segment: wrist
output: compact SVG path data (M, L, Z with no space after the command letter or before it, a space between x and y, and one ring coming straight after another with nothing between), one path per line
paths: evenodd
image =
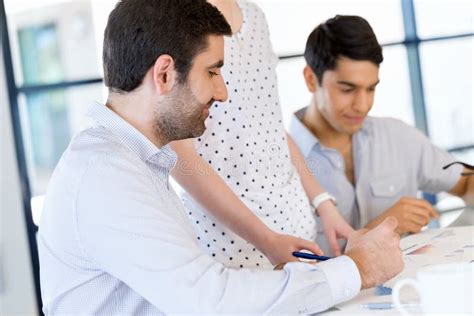
M356 252L350 251L344 254L344 255L348 256L355 264L359 273L361 282L361 289L365 289L369 287L371 287L370 286L367 281L367 276L365 272L363 261L363 257L362 259Z
M316 213L316 214L321 215L321 213L325 211L330 209L334 209L337 204L336 205L336 200L334 196L333 196L327 192L322 192L314 197L311 201L311 205Z
M256 248L266 256L268 257L268 253L272 248L275 242L275 238L277 234L277 233L267 227L265 227L265 229L257 234L257 238L256 239L252 244L254 244Z
M336 211L337 211L336 205L330 200L329 200L322 202L319 206L317 210L315 210L316 214L320 216L320 217L324 217L326 213L327 214L332 214Z

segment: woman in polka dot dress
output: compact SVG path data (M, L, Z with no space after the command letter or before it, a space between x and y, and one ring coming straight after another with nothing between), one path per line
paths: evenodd
M198 242L207 253L227 266L236 267L266 267L295 259L291 254L295 250L307 249L315 253L321 253L317 244L306 240L315 240L317 230L316 217L308 201L324 191L305 167L304 159L284 129L278 95L275 69L278 59L272 50L266 21L263 13L255 4L245 1L215 0L210 2L218 7L232 26L234 36L225 39L225 63L221 74L211 72L209 76L222 75L227 86L229 96L226 102L213 104L206 124L207 130L200 138L177 142L172 145L178 156L178 163L173 172L174 179L186 190L180 193L195 230ZM346 237L352 231L330 201L321 204L318 211L328 238L332 238L337 253L336 237Z

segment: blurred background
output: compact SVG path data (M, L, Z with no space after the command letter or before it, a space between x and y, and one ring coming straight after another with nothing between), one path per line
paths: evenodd
M86 108L94 101L104 102L107 91L103 87L101 57L103 33L109 13L117 0L0 0L2 45L0 64L0 82L1 172L0 307L0 315L39 315L39 300L38 266L35 236L48 183L55 166L71 137L81 129ZM450 151L459 160L474 163L473 47L474 39L474 2L470 0L274 0L255 0L265 12L269 25L273 47L280 60L278 68L280 98L286 125L292 112L308 104L309 98L302 76L304 61L302 56L307 36L315 26L336 14L360 15L369 21L383 47L384 59L380 72L380 83L371 115L396 117L420 129L436 144ZM440 208L448 210L463 205L461 200L442 194L428 198Z

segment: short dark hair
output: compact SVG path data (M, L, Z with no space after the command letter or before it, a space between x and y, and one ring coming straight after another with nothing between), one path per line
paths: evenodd
M317 26L308 37L304 56L307 63L311 68L317 77L320 85L322 82L323 75L326 70L332 70L336 68L336 63L338 58L343 57L361 61L365 60L370 61L379 66L383 60L382 49L370 25L364 18L357 16L336 15L336 16Z
M141 84L146 73L153 65L160 55L167 54L173 57L180 82L185 82L195 56L208 47L208 35L231 35L231 28L219 10L205 0L121 0L110 13L104 35L103 61L105 85L112 91L121 92L128 92L133 90Z

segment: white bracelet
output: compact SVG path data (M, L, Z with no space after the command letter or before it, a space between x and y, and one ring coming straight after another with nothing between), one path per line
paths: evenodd
M332 201L335 206L337 205L335 197L330 194L327 192L323 192L315 197L311 202L311 204L316 211L317 211L318 207L324 202L329 200Z

